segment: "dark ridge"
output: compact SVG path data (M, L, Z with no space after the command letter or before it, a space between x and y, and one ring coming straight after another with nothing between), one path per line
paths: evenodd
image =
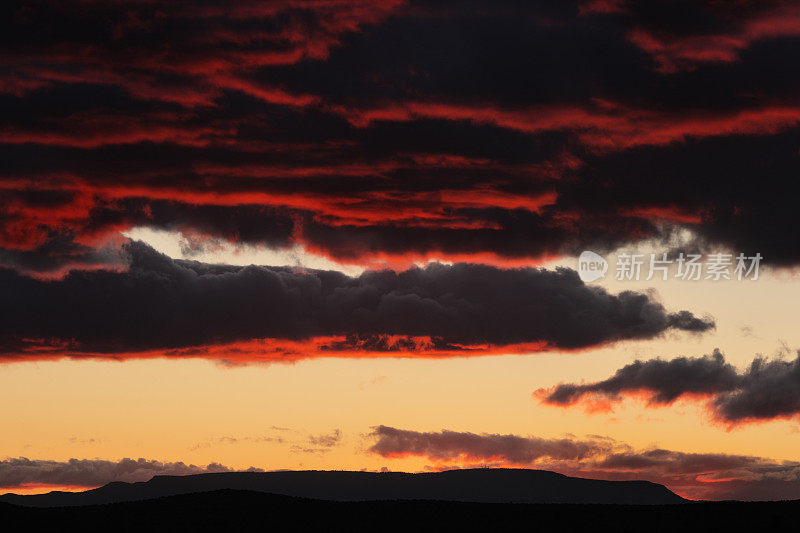
M141 500L176 495L230 489L245 490L332 501L417 500L489 503L524 503L629 504L645 505L682 503L686 501L661 485L645 481L609 481L578 478L547 471L523 469L471 469L419 474L337 471L308 471L211 473L186 476L156 476L147 482L131 483L114 482L96 489L75 493L53 492L47 494L22 496L13 494L0 495L0 502L33 507L46 507L92 505Z
M340 532L429 532L455 531L464 532L532 531L596 532L601 531L658 533L662 532L721 531L790 531L796 529L796 518L800 512L800 502L710 502L675 505L615 505L476 503L420 500L394 501L338 502L299 498L252 491L221 490L165 497L143 501L75 507L34 508L0 504L0 523L9 531L191 531L219 531Z

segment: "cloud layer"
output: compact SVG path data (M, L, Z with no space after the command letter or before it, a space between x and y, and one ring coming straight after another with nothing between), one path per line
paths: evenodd
M707 399L711 415L716 419L728 424L735 424L797 417L800 413L800 355L793 360L769 359L758 357L742 372L726 362L723 353L716 351L711 355L690 358L682 357L667 361L656 359L635 362L620 369L610 378L598 382L581 384L561 384L550 390L541 390L536 393L546 404L568 406L587 401L619 402L625 395L647 395L650 405L668 405L682 397Z
M796 140L800 125L799 78L793 68L800 52L800 15L795 2L549 1L526 2L322 1L227 2L223 8L207 1L130 0L123 2L12 1L3 4L0 77L0 191L0 263L30 274L60 276L70 269L120 265L107 246L122 232L138 225L180 231L195 238L278 247L304 246L309 251L358 265L382 263L402 268L426 257L516 266L587 248L601 251L629 241L662 236L671 224L693 228L701 244L725 245L777 264L795 264L800 257L786 242L798 241L792 195L780 193L800 169Z
M430 460L432 469L485 466L528 467L553 470L571 475L601 479L621 480L642 479L664 484L677 493L693 499L795 499L800 497L800 463L776 461L759 457L718 453L689 453L656 448L640 450L606 437L595 436L579 439L573 436L557 439L507 434L481 434L444 430L437 432L422 432L377 425L369 436L374 440L369 452L391 459L416 456Z
M188 465L182 462L163 462L140 458L135 460L127 458L117 461L94 459L71 459L67 461L33 460L21 457L7 459L0 461L0 488L9 489L42 486L97 487L114 481L133 482L147 481L156 475L185 475L206 473L227 472L233 471L222 464L214 463L204 466ZM261 471L251 467L250 471Z
M314 349L305 355L357 352L488 353L504 347L577 349L625 340L654 338L670 329L701 333L715 327L712 320L699 318L685 311L670 313L644 293L624 292L613 296L601 288L586 286L572 270L508 269L466 264L434 265L402 271L368 271L355 278L336 272L277 267L237 267L173 260L140 242L131 242L123 248L131 267L122 271L75 271L58 280L41 280L0 269L0 291L5 295L0 306L2 351L7 358L46 356L52 354L118 354L164 350L163 355L200 355L204 346L221 346L234 354L250 341L254 351Z

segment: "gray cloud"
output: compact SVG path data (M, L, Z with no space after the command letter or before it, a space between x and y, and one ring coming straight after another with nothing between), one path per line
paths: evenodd
M544 399L548 403L566 405L573 403L582 397L590 394L616 399L620 393L644 390L652 392L651 402L662 404L670 403L682 395L690 393L706 394L729 390L737 383L737 373L733 366L725 362L724 357L718 350L711 355L695 358L680 357L670 361L658 359L646 361L637 361L618 370L612 377L602 381L586 384L560 384Z
M164 462L140 458L135 460L127 458L117 461L94 459L70 459L66 461L36 460L20 457L0 460L0 487L11 488L29 485L55 485L89 487L100 486L113 481L135 482L148 480L156 475L184 475L221 472L231 472L230 468L217 463L211 463L205 466L188 465L182 462ZM261 471L251 466L250 471Z
M800 411L800 355L792 361L768 360L759 357L755 359L747 370L739 376L738 387L715 396L712 403L718 416L729 421L752 419L757 420L796 416Z
M138 241L125 245L131 266L125 271L73 271L61 280L43 281L0 268L0 352L10 355L46 353L48 348L60 353L113 353L191 347L264 338L302 341L331 335L347 339L326 344L327 351L357 350L366 351L414 350L416 338L429 338L430 351L461 351L529 343L564 349L578 349L622 340L654 338L670 329L704 331L715 327L711 319L700 319L688 312L670 313L646 294L626 291L615 295L584 284L573 270L505 269L471 264L435 265L403 271L368 271L355 278L336 272L261 266L225 266L170 259Z
M620 369L609 379L587 384L560 384L553 389L537 391L545 403L564 406L573 404L586 397L617 400L626 393L643 392L650 394L649 401L654 404L668 404L683 396L690 395L701 395L709 398L714 417L725 422L734 423L796 416L800 411L800 356L790 361L777 359L771 360L761 357L755 358L748 368L741 372L725 361L724 355L715 349L714 354L691 358L682 357L667 361L656 359L645 361L637 361Z
M368 450L385 457L394 457L406 455L418 455L425 456L437 461L448 461L460 459L473 460L498 460L518 464L528 464L543 458L561 460L577 460L596 455L602 452L608 452L615 446L612 442L603 439L577 440L569 438L559 439L544 439L536 437L523 437L515 435L481 434L443 430L439 432L421 432L398 429L382 425L374 428L371 436L378 439Z
M340 429L335 429L332 433L328 434L323 434L315 436L313 435L309 436L309 441L312 445L319 446L327 448L333 447L337 445L341 442L342 435Z

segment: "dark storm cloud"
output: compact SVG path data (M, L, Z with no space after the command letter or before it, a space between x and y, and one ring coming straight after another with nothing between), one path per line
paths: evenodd
M762 420L781 417L791 417L800 414L800 355L794 361L755 359L747 370L741 374L739 386L714 398L712 403L718 416L727 421L752 420Z
M656 404L669 404L683 396L701 396L708 399L713 416L717 419L730 424L794 417L800 414L800 356L791 361L756 358L747 369L741 372L727 362L718 350L711 355L695 358L682 357L668 361L657 359L646 361L637 361L620 369L610 378L599 382L584 384L562 384L549 391L539 391L545 403L557 405L571 405L586 397L616 400L622 395L641 392L648 394L650 402Z
M140 458L135 460L127 458L117 461L94 459L69 459L68 461L34 460L22 457L0 460L0 488L13 490L18 487L45 485L84 487L98 487L114 481L131 482L149 481L155 475L186 475L207 473L228 472L233 470L223 465L214 462L205 466L188 465L182 462L164 462ZM262 471L251 467L248 471Z
M73 271L60 280L43 281L2 269L0 276L3 351L9 355L48 346L66 353L97 352L111 353L185 347L266 338L300 340L329 336L355 336L392 335L434 338L434 346L488 347L530 343L562 349L575 349L624 340L653 338L672 328L698 332L714 328L713 320L688 319L684 313L671 314L645 294L628 291L613 295L600 288L586 286L573 270L504 269L466 264L448 266L437 264L405 271L368 271L354 278L335 272L259 266L235 267L172 260L138 241L125 246L131 264L127 271Z
M782 462L760 457L719 453L690 453L657 448L638 449L607 437L593 436L582 439L572 436L561 438L546 438L508 434L493 434L450 431L422 432L381 425L373 428L367 437L374 440L368 451L388 459L415 456L425 458L433 463L432 468L475 467L481 465L546 468L570 475L612 480L633 479L663 483L669 488L691 498L727 499L733 496L745 500L796 499L800 493L800 463Z
M644 362L637 361L624 367L616 372L614 376L606 380L584 385L561 384L545 399L549 403L568 405L585 395L598 394L615 397L624 392L645 390L653 393L651 402L664 404L671 403L681 396L688 393L707 394L730 390L736 385L738 378L735 368L731 365L726 363L722 354L717 351L712 355L699 358L689 358L683 357L667 361L657 359Z
M767 136L734 136L694 141L685 145L672 145L660 148L642 147L602 157L593 157L579 173L580 177L559 188L560 204L581 212L592 212L612 204L618 209L632 211L657 206L680 206L686 211L698 214L699 222L695 227L699 234L700 244L725 245L749 255L760 252L774 264L794 265L798 258L797 248L787 244L800 238L800 226L796 223L791 195L780 194L800 171L800 156L797 139L800 129L792 128L785 132ZM648 178L645 184L639 179L645 174Z
M97 231L109 224L125 227L129 225L146 226L156 229L182 231L187 234L196 233L200 236L208 235L246 244L261 244L278 248L285 247L291 243L291 234L294 228L293 213L288 210L255 204L239 206L236 210L217 205L197 205L163 200L151 201L143 199L130 199L106 204L91 211L83 229L90 231Z
M17 271L39 274L45 276L60 276L73 269L126 268L127 264L127 257L115 246L89 246L74 242L72 235L67 233L45 235L43 242L34 248L26 250L0 249L0 264Z
M631 41L651 55L661 72L670 73L680 70L687 70L711 63L731 63L740 60L743 53L761 41L800 35L800 10L795 2L788 0L770 0L759 2L744 0L729 2L697 1L682 0L677 2L666 0L658 0L654 2L631 2L625 4L635 23L629 35Z
M148 1L62 3L43 0L4 2L0 30L0 159L0 261L19 270L51 274L118 263L86 248L101 248L119 232L140 225L185 232L201 247L197 236L278 247L301 244L332 258L360 265L377 259L408 266L421 256L504 265L526 263L587 248L602 251L642 238L663 236L663 221L695 229L700 244L729 246L747 254L758 252L775 265L792 265L800 259L788 242L796 235L791 194L781 194L800 169L796 140L800 116L798 69L788 68L800 59L800 14L794 2L632 1L443 2L293 1L180 2Z

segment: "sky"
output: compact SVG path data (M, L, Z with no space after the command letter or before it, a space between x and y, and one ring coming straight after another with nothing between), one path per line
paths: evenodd
M546 469L586 478L653 480L690 499L800 499L800 334L796 328L800 254L794 183L800 170L800 2L775 0L452 2L334 0L4 2L0 26L0 405L0 492L29 493L97 487L112 481L143 481L154 475L257 469L334 469L419 472L483 466ZM605 277L590 280L577 259L586 250L607 262ZM698 279L687 279L677 258L695 257L703 269ZM650 261L667 257L669 269L649 277ZM626 257L643 261L638 279L625 266ZM738 255L757 272L736 270Z

